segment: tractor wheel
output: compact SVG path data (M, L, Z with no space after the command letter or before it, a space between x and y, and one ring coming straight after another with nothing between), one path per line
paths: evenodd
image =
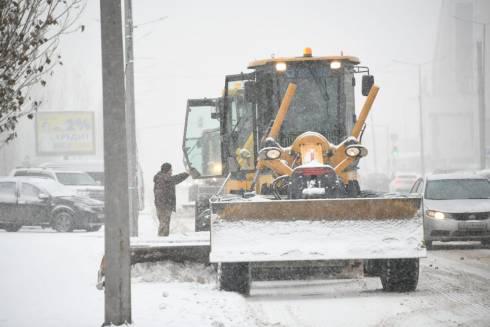
M65 211L61 211L56 214L53 220L52 226L56 231L61 232L69 232L73 231L73 217L70 213Z
M250 271L250 267L248 263L221 263L221 271L219 275L219 280L220 290L228 291L233 292L237 292L243 295L249 295L250 289L250 280L251 276Z
M384 260L381 266L381 281L384 291L391 292L408 292L413 291L417 288L419 273L419 258L414 259L390 259Z
M13 224L8 224L4 226L5 230L8 232L15 232L19 231L22 226L23 225Z
M346 188L347 193L349 197L359 197L359 196L361 193L360 186L358 181L352 180L353 181L349 181Z

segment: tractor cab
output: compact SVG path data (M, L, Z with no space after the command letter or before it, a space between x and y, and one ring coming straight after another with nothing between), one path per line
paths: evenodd
M297 137L307 131L319 133L333 144L338 144L348 137L356 121L354 91L356 82L354 75L358 73L364 73L362 85L363 95L367 95L374 81L367 67L359 66L359 59L351 56L337 56L313 57L310 49L306 48L302 57L274 58L251 62L248 67L252 72L226 76L223 98L213 100L216 104L198 112L206 112L207 117L195 118L197 114L192 114L196 109L195 103L189 103L186 124L184 147L187 163L198 169L203 176L224 176L231 172L243 175L255 173L259 154L276 116L289 84L293 83L297 86L295 94L276 140L284 147L290 146ZM204 121L214 128L219 127L219 135L212 135L216 142L221 144L219 151L215 149L214 156L221 156L220 170L202 166L203 154L198 155L198 149L202 149L198 138L204 141L205 134L212 127L204 126Z

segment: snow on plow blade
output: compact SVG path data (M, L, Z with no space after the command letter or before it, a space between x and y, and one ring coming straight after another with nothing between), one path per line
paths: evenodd
M423 242L423 223L420 207L422 199L414 197L404 198L319 199L315 200L276 200L212 202L210 262L258 262L320 260L377 259L400 258L416 258L426 256L426 251Z
M131 238L131 264L146 262L166 261L181 262L192 262L208 264L210 251L209 236L207 232L200 232L187 235L172 235L168 237L160 237L152 239L139 240L138 238Z

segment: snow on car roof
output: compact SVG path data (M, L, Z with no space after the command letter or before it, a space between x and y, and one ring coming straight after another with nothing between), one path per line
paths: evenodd
M52 168L46 167L48 168L42 167L29 167L24 168L18 168L14 169L14 172L22 171L31 172L46 172L59 173L57 172L66 173L79 173L86 174L86 172L81 170L68 170L64 169Z
M487 179L485 176L479 175L472 172L463 173L458 173L438 174L427 175L427 180L439 180L458 179Z

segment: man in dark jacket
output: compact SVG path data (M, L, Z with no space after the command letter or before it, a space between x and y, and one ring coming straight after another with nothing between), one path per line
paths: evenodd
M176 175L172 175L172 167L170 163L163 163L161 169L154 177L154 192L155 204L159 221L158 236L169 236L169 228L172 211L176 212L176 199L175 186L185 180L190 175L185 172ZM199 175L199 174L194 168L189 169L194 178Z

